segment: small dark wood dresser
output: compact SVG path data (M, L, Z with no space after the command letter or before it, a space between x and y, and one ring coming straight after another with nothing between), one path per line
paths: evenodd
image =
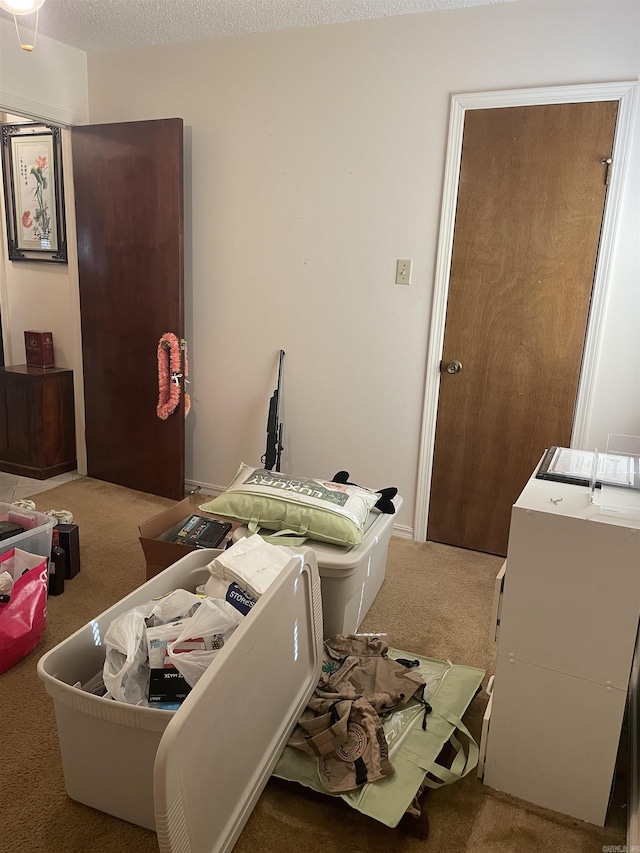
M0 366L0 471L36 479L45 479L76 469L75 411L74 404L73 370L58 368L39 368L26 365Z

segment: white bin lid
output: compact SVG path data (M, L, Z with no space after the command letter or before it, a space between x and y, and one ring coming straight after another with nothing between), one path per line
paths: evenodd
M314 553L308 550L294 557L225 646L224 654L206 671L166 728L155 757L154 790L156 829L161 853L205 853L230 850L247 820L318 681L322 663L322 624L319 575Z

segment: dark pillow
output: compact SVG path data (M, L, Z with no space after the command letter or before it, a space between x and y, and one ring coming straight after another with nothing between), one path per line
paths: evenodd
M374 507L383 513L391 514L395 514L395 507L393 503L393 498L397 495L398 490L395 486L383 489L375 490L380 496ZM332 482L348 485L358 485L353 483L349 483L349 473L345 471L339 471L333 476Z

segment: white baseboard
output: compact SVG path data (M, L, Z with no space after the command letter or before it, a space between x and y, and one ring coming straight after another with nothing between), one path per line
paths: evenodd
M197 490L197 494L201 493L204 496L211 496L215 497L225 491L225 487L201 482L193 480L187 480L185 483L185 493L189 494ZM414 536L412 527L394 524L392 531L392 535L405 539L413 540Z
M392 535L401 538L410 540L414 540L414 535L413 528L408 526L394 524L392 531Z
M226 487L214 485L192 480L185 480L185 493L190 494L196 491L204 496L217 496L223 492Z

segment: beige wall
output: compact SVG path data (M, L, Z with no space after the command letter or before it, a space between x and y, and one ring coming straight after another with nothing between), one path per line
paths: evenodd
M241 461L256 465L262 452L268 399L274 385L278 348L284 348L285 470L301 475L330 476L343 467L355 481L375 487L397 485L406 499L399 523L412 527L429 326L451 93L637 79L639 4L609 2L508 4L218 40L89 55L89 102L91 122L182 116L186 122L189 171L187 179L187 309L193 407L188 423L187 477L200 483L225 486ZM628 334L638 315L637 200L635 191L626 193L625 232L615 255L620 274L610 300L604 375L592 422L598 430L639 431L638 342ZM396 258L413 258L413 279L410 287L394 285ZM623 353L631 366L622 384L610 373L611 360Z
M354 480L374 486L398 485L406 500L399 524L412 527L428 335L451 93L638 79L639 6L636 2L517 3L201 42L88 55L91 122L181 116L185 119L187 156L186 240L187 325L190 347L193 411L188 420L187 475L193 481L220 487L227 484L241 460L256 464L263 450L267 405L275 380L278 348L287 350L284 378L285 470L324 477L346 467ZM633 175L626 192L588 442L602 446L607 431L640 432L640 383L638 263L638 131L636 127ZM61 123L82 123L88 118L85 54L43 38L32 55L19 51L10 22L0 20L0 107ZM0 272L0 304L11 361L23 360L22 330L28 326L53 329L61 363L73 367L81 381L79 312L73 246L69 268L7 264L5 244ZM393 285L396 258L413 257L413 280L409 288ZM70 168L66 174L70 243L74 239Z
M10 262L7 258L4 199L0 192L0 313L2 318L5 364L25 363L24 329L39 329L53 332L56 366L74 369L79 468L83 472L85 455L82 437L84 430L83 397L80 332L70 140L68 131L63 131L63 155L69 264ZM18 43L13 22L0 19L0 111L63 125L87 122L88 115L86 53L39 35L34 53L22 52Z
M31 53L23 51L19 45L13 20L0 17L0 108L5 111L37 119L47 119L61 125L85 123L88 115L86 73L87 65L85 52L40 35L37 36L36 49ZM20 21L20 30L24 40L29 41L29 26Z

